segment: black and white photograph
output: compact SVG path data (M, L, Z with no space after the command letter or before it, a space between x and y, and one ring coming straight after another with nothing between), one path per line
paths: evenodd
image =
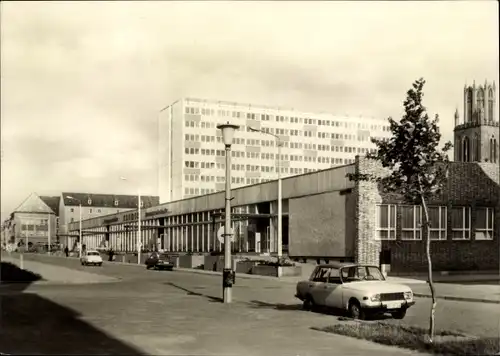
M0 231L0 355L189 355L198 356L467 355L500 355L500 234L499 5L498 1L119 1L4 1L0 3L1 226Z

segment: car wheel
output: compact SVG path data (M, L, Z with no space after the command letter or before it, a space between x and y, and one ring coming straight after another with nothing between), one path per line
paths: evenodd
M102 263L98 263L98 266L101 267L102 265Z
M303 303L303 309L307 311L311 311L315 309L315 304L313 298L309 295L307 295L304 300Z
M356 300L352 300L349 304L349 313L351 317L351 318L355 319L364 320L365 318L365 313L362 309L358 301Z
M146 265L146 269L150 270L149 269L152 267L150 265Z
M84 266L84 262L82 261L81 260L81 265Z
M395 319L404 319L404 318L406 315L406 309L403 308L391 313L392 317Z

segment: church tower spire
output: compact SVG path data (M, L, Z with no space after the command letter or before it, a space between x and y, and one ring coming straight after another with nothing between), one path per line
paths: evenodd
M460 122L458 107L455 111L454 119L455 123L454 135L455 146L454 144L455 161L470 162L486 162L499 163L499 151L498 147L499 137L499 124L495 110L496 108L496 90L495 83L488 83L486 80L484 85L477 85L474 79L472 86L466 84L464 88L464 103L463 122Z

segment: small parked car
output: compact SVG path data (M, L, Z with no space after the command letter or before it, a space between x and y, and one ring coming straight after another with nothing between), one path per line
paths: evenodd
M94 250L89 250L84 252L84 253L80 259L81 263L83 266L92 265L102 266L103 261L101 256L99 252Z
M168 270L172 271L174 266L173 264L169 259L168 255L166 254L157 252L153 252L146 260L145 262L147 270L148 269L152 269L150 268L161 270Z
M298 282L295 296L302 301L304 309L309 310L319 307L325 307L347 311L353 319L363 319L369 314L380 314L389 313L396 319L403 319L408 308L415 304L413 293L410 287L402 284L397 284L388 282L377 266L349 263L331 263L317 266L308 280Z

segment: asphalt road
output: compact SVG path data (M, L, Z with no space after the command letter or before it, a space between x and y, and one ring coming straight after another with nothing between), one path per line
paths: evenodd
M311 351L299 342L306 333L311 340L322 337L315 334L309 335L311 326L324 326L339 322L336 316L301 311L299 301L294 298L295 286L288 283L263 279L238 279L233 289L234 306L229 307L235 314L231 317L241 321L240 332L221 349L220 332L226 328L224 322L229 320L223 305L217 302L221 295L221 277L190 273L146 270L145 267L107 264L102 267L82 267L76 259L51 258L50 263L78 270L110 276L121 279L119 283L100 284L81 286L34 286L29 289L58 303L82 311L82 318L107 330L113 330L116 338L135 340L145 338L141 344L149 345L148 352L158 354L184 350L178 339L171 341L176 345L166 349L164 343L152 336L162 329L161 319L167 309L173 325L182 325L183 329L191 330L192 335L203 335L204 355L207 349L217 350L218 354L231 353L243 346L256 354L266 354L264 350L252 344L250 335L262 341L271 333L280 341L280 333L297 336L291 338L286 336L287 343L302 356ZM455 330L478 336L500 336L500 308L496 304L490 304L439 300L436 315L436 328L441 329ZM403 321L389 320L393 322L427 327L430 304L430 299L419 298L416 305L410 309ZM190 348L191 354L201 353L201 349ZM355 354L354 349L346 348L346 352ZM221 331L211 330L211 323ZM248 338L242 337L241 332L248 334ZM356 349L358 354L363 353L361 349ZM324 342L317 339L318 346ZM228 335L234 330L229 329ZM193 342L186 339L186 343ZM247 328L245 332L241 328Z
M244 356L271 355L329 356L333 354L362 355L404 355L415 354L410 351L314 330L310 328L330 325L337 320L333 316L299 311L293 297L282 298L288 292L272 281L250 280L240 280L234 294L234 304L222 304L218 298L220 278L189 273L149 271L142 267L109 265L83 268L74 260L54 260L57 264L75 269L121 278L119 282L84 284L43 283L26 286L0 286L0 296L2 300L0 339L0 351L10 354L68 354L171 355L240 355ZM60 268L61 273L71 278L72 270ZM38 264L38 273L43 274L43 264ZM285 304L277 306L276 302L284 300Z

